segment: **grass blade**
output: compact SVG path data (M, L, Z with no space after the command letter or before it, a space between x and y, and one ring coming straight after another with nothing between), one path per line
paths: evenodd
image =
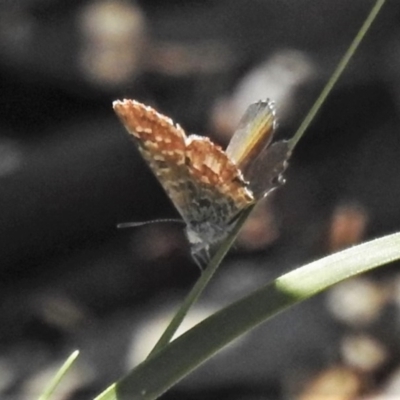
M152 357L141 364L119 382L108 389L96 398L96 400L154 400L225 346L245 333L291 306L299 303L343 280L396 260L400 259L400 233L396 233L351 248L311 263L286 274L244 298L216 313L182 335Z
M58 371L57 373L52 380L45 389L41 395L38 400L49 400L51 395L52 395L59 384L69 370L72 366L79 354L79 351L74 351L68 358L61 367Z
M341 59L332 75L323 89L319 96L294 135L289 144L290 149L293 150L301 138L330 93L347 66L350 60L356 51L359 45L365 36L385 2L387 0L377 0L374 6L346 52Z

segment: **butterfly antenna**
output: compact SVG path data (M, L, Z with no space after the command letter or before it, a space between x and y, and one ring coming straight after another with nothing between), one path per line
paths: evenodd
M154 220L139 222L129 222L121 223L117 224L117 228L121 229L128 228L133 228L151 224L160 223L179 223L184 224L184 221L179 219L158 219Z

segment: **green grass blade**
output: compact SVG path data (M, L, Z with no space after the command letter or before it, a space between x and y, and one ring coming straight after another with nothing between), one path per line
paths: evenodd
M153 355L169 343L178 328L192 305L196 302L214 274L220 263L232 244L245 220L249 213L239 221L233 234L226 240L222 246L222 251L218 252L197 282L182 304L180 308L173 318L171 322L151 352L149 356ZM385 0L377 0L356 36L336 68L329 80L292 139L289 142L290 149L293 150L319 110L351 59L385 2Z
M250 330L286 309L348 278L396 260L400 259L400 233L396 233L351 248L316 261L286 274L251 294L211 316L172 342L152 357L141 364L119 382L97 397L96 400L124 400L155 399L228 344Z
M189 293L157 343L149 355L151 357L170 342L175 333L191 307L198 299L216 271L222 260L234 242L240 230L253 208L253 206L251 206L242 213L235 227L220 247Z
M289 141L289 146L292 151L301 138L319 110L325 101L327 97L335 85L354 54L379 12L386 0L377 0L356 36L346 52L341 59L332 75L319 96L301 124L292 139Z
M38 400L49 400L51 395L52 395L59 384L69 370L72 366L79 354L79 351L74 351L68 358L61 367L58 371L57 373L52 380L45 389L41 396L40 396Z

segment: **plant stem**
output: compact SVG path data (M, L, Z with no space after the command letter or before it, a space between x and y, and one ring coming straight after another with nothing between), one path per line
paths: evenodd
M200 277L187 296L168 326L151 352L148 357L149 358L155 354L169 343L191 307L197 300L209 282L216 271L222 260L234 242L240 230L253 208L253 206L249 206L242 214L239 218L234 228L219 248L215 255L212 258L209 264L203 272Z
M169 388L178 382L224 347L247 332L288 308L305 300L337 283L390 262L400 259L400 232L361 244L313 262L288 273L207 318L172 342L152 357L138 366L124 378L101 394L95 400L152 400L157 398Z
M48 400L55 390L68 371L72 366L79 354L79 351L74 351L63 364L54 377L45 389L41 395L38 400Z
M289 147L292 151L301 138L319 110L347 66L351 58L354 54L385 2L385 0L377 0L356 36L350 45L348 49L341 59L336 68L314 104L309 111L293 137L289 142Z

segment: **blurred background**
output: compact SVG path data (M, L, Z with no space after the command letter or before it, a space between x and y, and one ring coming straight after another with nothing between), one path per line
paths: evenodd
M305 0L289 1L257 0L156 0L138 1L108 0L4 0L0 2L0 391L1 399L35 399L61 363L75 349L81 349L81 356L55 399L71 400L91 398L143 359L200 273L192 260L181 224L156 224L118 231L117 223L179 216L112 111L112 100L132 98L151 105L180 123L186 131L208 136L225 147L248 104L264 97L276 100L280 137L291 137L323 87L375 1L369 0ZM400 230L400 3L389 0L336 88L295 151L286 174L287 183L258 206L200 303L193 309L185 325L189 326L286 271L348 246ZM391 265L338 286L273 319L229 347L165 395L164 399L314 399L393 399L400 394L400 275L397 265Z

